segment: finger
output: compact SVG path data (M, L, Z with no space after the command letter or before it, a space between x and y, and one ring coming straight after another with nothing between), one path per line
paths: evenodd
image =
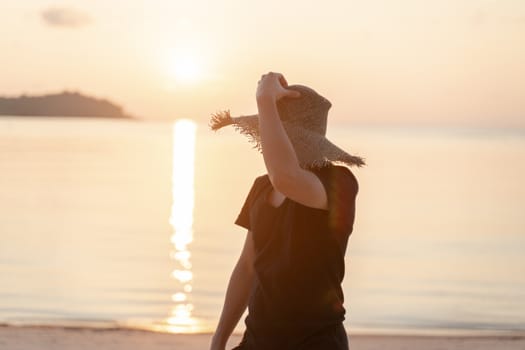
M298 91L291 90L287 89L287 92L285 96L293 98L297 98L301 97L301 93Z
M277 77L279 80L282 75L281 73L280 73L271 71L267 73L268 76Z
M285 78L282 74L279 74L279 80L281 84L285 87L289 86L288 85L288 84Z

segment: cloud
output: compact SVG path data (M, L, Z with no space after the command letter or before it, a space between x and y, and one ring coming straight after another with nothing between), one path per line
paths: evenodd
M51 7L41 11L41 16L43 20L47 25L55 27L77 28L89 24L92 20L88 14L78 10L70 8L60 7Z

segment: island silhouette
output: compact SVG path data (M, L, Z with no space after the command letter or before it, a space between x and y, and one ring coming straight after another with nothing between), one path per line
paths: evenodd
M84 95L75 91L64 91L60 93L35 96L22 95L17 97L0 97L0 115L19 116L44 116L87 117L120 118L134 118L125 113L122 107L105 99L100 99Z

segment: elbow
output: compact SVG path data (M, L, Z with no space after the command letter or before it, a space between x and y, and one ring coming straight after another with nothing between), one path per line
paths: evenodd
M296 182L296 176L295 172L291 171L280 171L280 172L269 174L270 180L274 189L281 193L286 194L288 189Z

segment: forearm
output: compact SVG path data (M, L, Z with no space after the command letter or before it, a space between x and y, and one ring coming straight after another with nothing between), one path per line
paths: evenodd
M235 267L230 278L225 298L225 300L217 329L213 337L213 344L218 348L224 348L228 339L232 333L240 318L246 309L253 284L254 274L253 269L238 262Z
M299 170L299 163L295 151L281 122L275 101L270 98L262 98L257 100L259 116L259 127L263 157L270 179L276 179L278 180L292 176L295 172Z

